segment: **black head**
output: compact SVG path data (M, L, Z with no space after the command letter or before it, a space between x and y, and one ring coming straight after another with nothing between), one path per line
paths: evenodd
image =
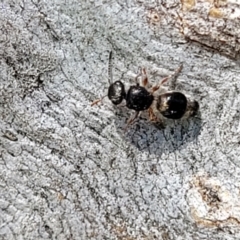
M162 115L167 118L174 119L179 119L185 114L187 107L187 103L188 103L187 99L184 94L183 94L179 92L169 92L159 96L157 102L157 108Z
M154 99L151 93L148 92L145 88L138 85L134 86L131 86L127 93L126 100L127 107L136 111L142 111L148 109L151 105Z
M116 105L120 104L123 100L124 98L125 100L126 94L124 85L121 81L117 81L113 83L109 86L108 93L108 97L112 102L115 106Z

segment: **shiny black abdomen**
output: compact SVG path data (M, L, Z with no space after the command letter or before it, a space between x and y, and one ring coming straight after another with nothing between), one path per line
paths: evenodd
M112 102L112 103L116 105L120 104L123 100L124 98L125 100L126 94L124 85L121 81L117 81L115 82L109 86L108 93L108 97Z
M179 92L171 92L160 95L158 98L157 104L157 108L162 115L167 118L174 119L179 119L185 114L187 106L187 99L184 94L183 94Z
M143 87L137 85L135 86L131 86L127 93L126 100L127 107L136 111L142 111L148 109L151 105L154 99L151 93L150 93Z

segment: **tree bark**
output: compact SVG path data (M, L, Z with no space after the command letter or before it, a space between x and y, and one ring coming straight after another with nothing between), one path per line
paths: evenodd
M166 1L88 1L13 1L7 0L0 3L0 64L1 68L0 93L0 239L192 239L239 239L240 207L239 195L240 165L240 123L239 119L240 103L239 65L240 37L240 7L237 0L219 1L170 0ZM133 113L124 106L114 107L106 97L99 106L91 106L92 102L108 92L108 52L113 50L113 80L120 80L128 87L132 85L140 67L146 67L149 80L153 84L170 74L182 63L183 68L174 85L175 89L198 101L200 105L199 113L195 117L177 121L165 121L165 128L149 122L145 113L124 133L126 122Z

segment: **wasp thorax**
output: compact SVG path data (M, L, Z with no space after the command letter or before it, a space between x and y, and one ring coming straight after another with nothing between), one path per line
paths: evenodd
M126 100L127 107L136 111L142 111L148 109L151 105L152 103L154 98L152 94L147 91L146 88L140 86L138 85L134 85L136 86L131 86L127 93Z

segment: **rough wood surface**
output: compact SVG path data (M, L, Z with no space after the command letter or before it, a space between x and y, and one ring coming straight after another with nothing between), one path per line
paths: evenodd
M194 239L240 239L240 205L239 197L240 163L240 123L239 119L240 103L239 63L240 35L239 1L173 1L142 1L88 1L61 0L45 1L4 1L0 3L0 211L0 239ZM167 122L165 128L161 129L147 121L145 115L124 134L123 127L132 113L124 107L115 107L106 99L102 105L91 107L91 101L106 94L108 86L107 75L108 54L111 49L114 53L113 66L113 76L115 80L121 80L128 86L133 83L139 66L146 67L151 83L173 72L182 62L184 67L176 82L176 88L199 101L200 113L195 117L186 121Z

